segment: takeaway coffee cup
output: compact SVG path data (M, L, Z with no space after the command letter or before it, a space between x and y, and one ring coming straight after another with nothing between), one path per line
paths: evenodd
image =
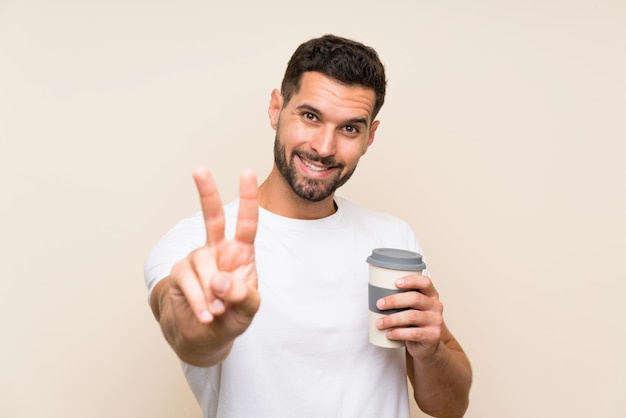
M420 253L405 250L390 248L376 248L366 260L369 265L369 339L372 344L387 348L397 348L405 346L403 341L389 340L386 336L387 330L379 330L376 326L376 321L383 316L402 311L403 309L378 310L376 303L380 298L405 291L397 288L394 283L398 278L424 270L426 266Z

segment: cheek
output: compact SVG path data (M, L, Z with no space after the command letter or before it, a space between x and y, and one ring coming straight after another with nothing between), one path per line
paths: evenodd
M289 126L281 127L281 136L283 144L289 149L298 149L302 148L307 149L311 147L310 143L314 137L315 131L300 124L293 124Z
M345 161L354 166L359 160L366 152L368 147L366 143L360 141L358 142L350 142L345 145L342 150L342 154L344 157Z
M361 155L360 148L358 149L345 150L345 152L339 153L335 156L337 161L341 161L344 165L344 171L349 171L356 167L360 159Z
M284 140L293 140L294 138L298 138L302 136L304 131L305 131L301 124L295 123L292 120L291 122L286 120L284 122L281 118L281 122L278 127L281 134L284 138Z

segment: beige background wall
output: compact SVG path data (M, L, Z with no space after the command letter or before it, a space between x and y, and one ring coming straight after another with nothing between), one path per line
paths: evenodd
M626 78L626 4L622 1L336 1L298 2L279 0L238 2L174 1L0 0L0 231L2 284L0 314L0 416L13 418L200 417L198 409L147 306L142 276L143 260L151 245L177 220L199 209L190 173L195 164L206 164L214 170L225 200L235 197L239 171L252 166L263 178L270 167L273 136L265 113L270 91L279 84L288 56L301 41L328 32L353 37L377 48L388 68L389 93L377 139L342 195L406 218L417 230L429 259L429 266L446 307L447 321L472 359L475 375L468 418L588 417L626 417L625 257L626 247Z

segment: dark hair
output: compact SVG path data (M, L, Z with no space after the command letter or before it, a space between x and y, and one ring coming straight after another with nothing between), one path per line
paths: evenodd
M376 98L372 114L372 121L384 103L386 88L385 69L376 51L372 48L352 40L329 34L305 42L298 47L289 60L281 87L281 93L284 98L284 104L288 103L292 96L299 91L303 74L310 71L315 71L346 85L352 86L356 85L374 90Z

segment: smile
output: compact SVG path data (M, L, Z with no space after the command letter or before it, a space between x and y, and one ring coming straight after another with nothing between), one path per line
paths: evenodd
M310 160L299 154L296 154L297 158L305 169L309 172L322 174L327 173L338 167L331 165L322 164L319 162Z

